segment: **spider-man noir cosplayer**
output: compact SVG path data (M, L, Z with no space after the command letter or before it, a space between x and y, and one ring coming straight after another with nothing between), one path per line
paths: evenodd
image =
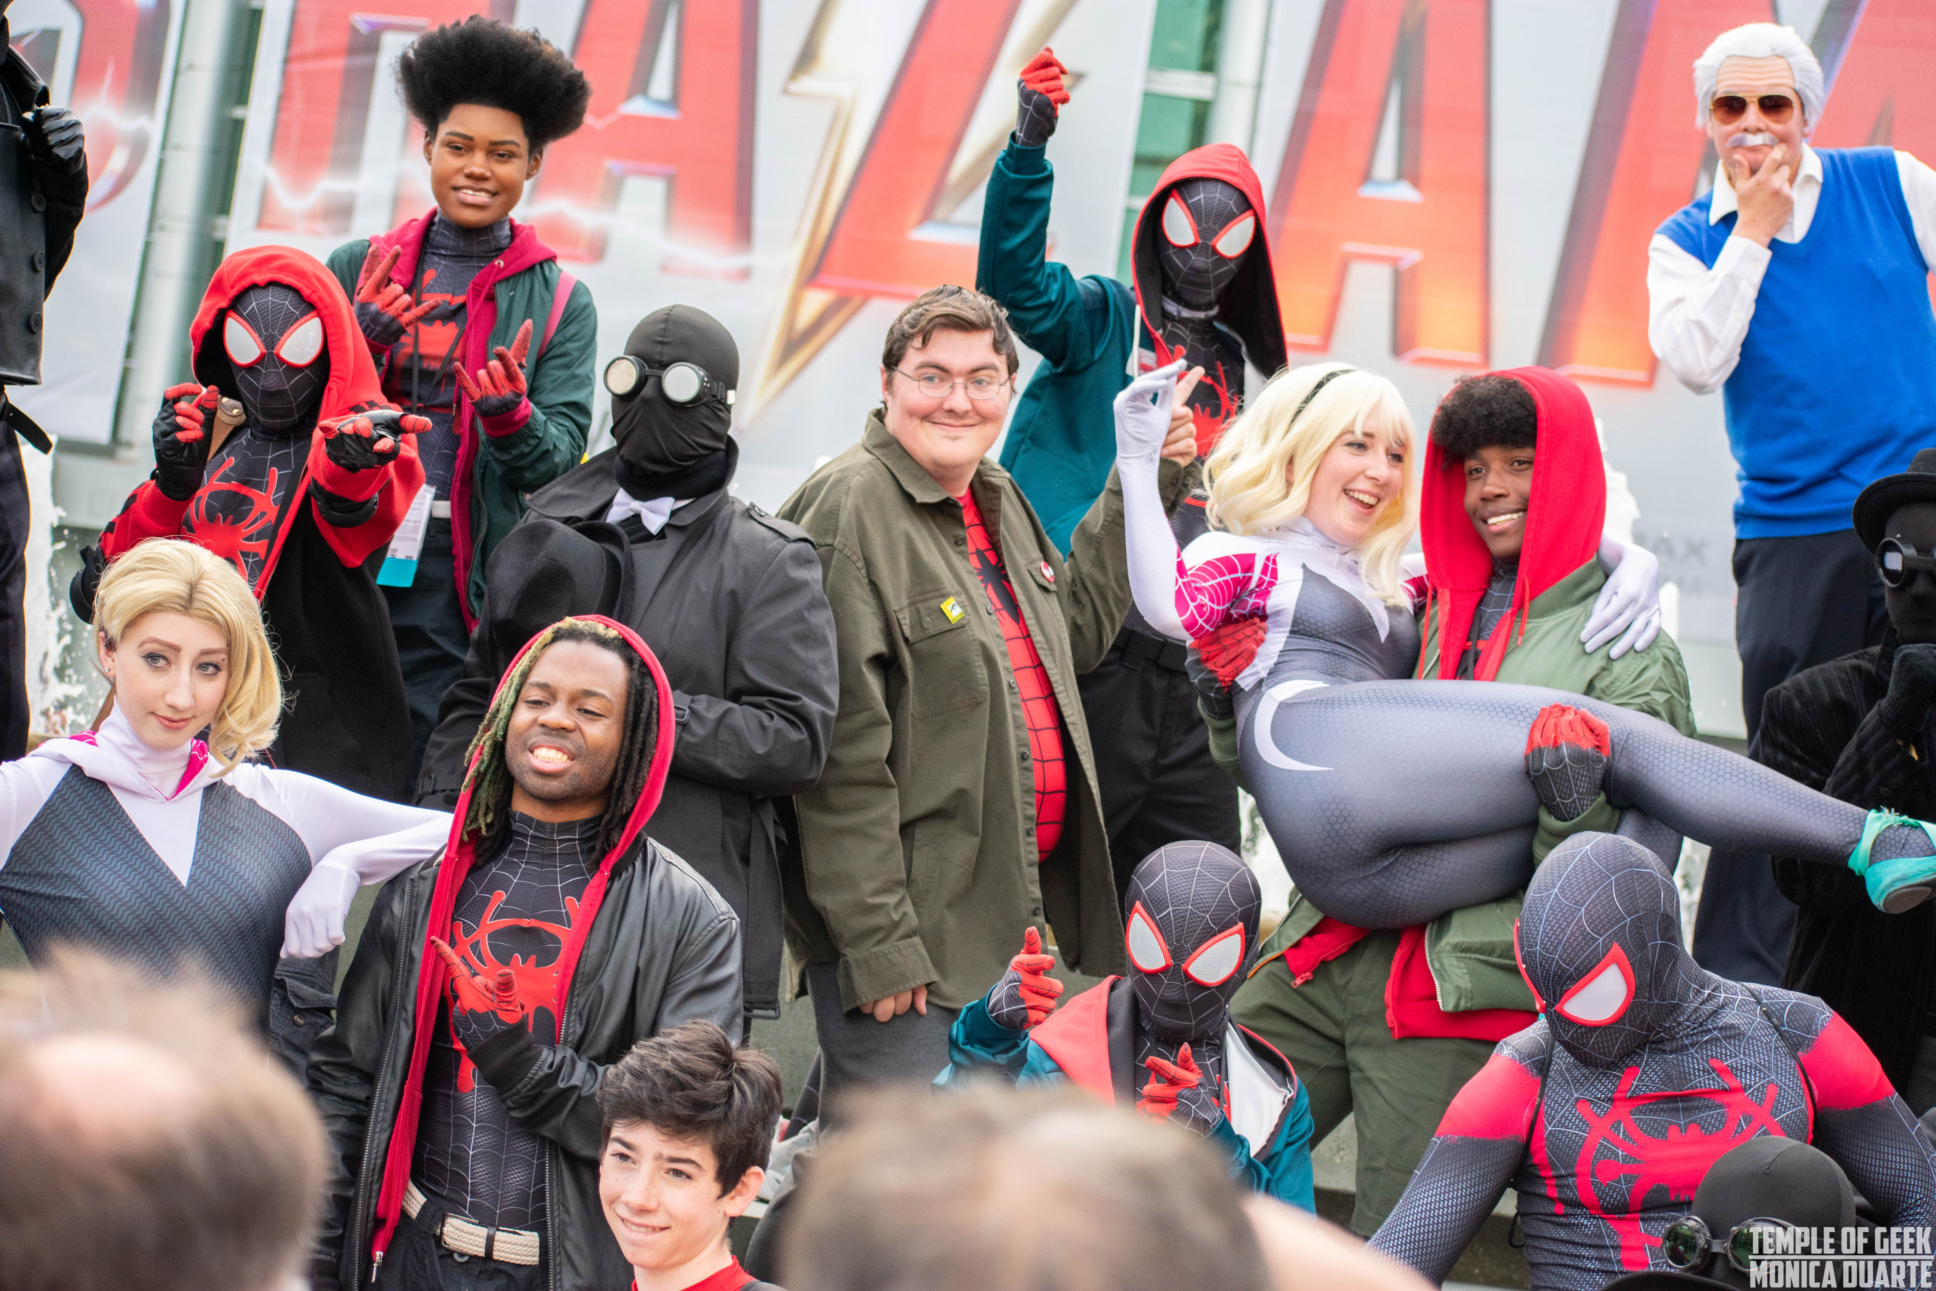
M1112 464L1112 400L1133 376L1179 359L1204 372L1185 399L1199 460L1210 452L1243 401L1247 364L1267 376L1285 367L1286 349L1265 229L1262 184L1241 149L1221 142L1187 151L1165 169L1143 205L1130 236L1129 282L1098 274L1079 278L1047 253L1054 176L1046 149L1068 94L1066 68L1045 48L1024 70L1018 86L1017 125L986 186L976 285L1003 305L1019 337L1044 358L1017 404L1000 460L1026 494L1050 538L1066 551L1074 528L1106 485ZM1236 790L1211 759L1182 647L1162 640L1133 606L1111 652L1079 682L1094 739L1100 793L1120 890L1132 861L1179 837L1206 840L1236 850L1241 842ZM1204 495L1195 489L1171 516L1181 546L1205 531Z
M1270 1043L1232 1021L1228 1007L1253 960L1262 906L1258 881L1239 857L1214 843L1187 840L1160 847L1134 867L1128 888L1125 948L1131 971L1127 977L1112 976L1057 1008L1063 984L1048 975L1054 957L1042 952L1039 931L1028 929L1023 948L986 996L961 1010L950 1033L950 1066L935 1081L955 1086L991 1070L1023 1084L1068 1081L1105 1100L1187 1126L1205 1137L1240 1182L1307 1210L1313 1209L1309 1099L1287 1060Z
M1722 979L1701 969L1683 947L1677 887L1649 850L1622 836L1584 832L1563 843L1536 872L1528 889L1516 932L1516 952L1542 1014L1535 1024L1506 1039L1453 1101L1395 1209L1371 1245L1441 1282L1507 1186L1516 1188L1531 1287L1589 1291L1629 1272L1670 1267L1659 1249L1664 1228L1686 1213L1708 1167L1731 1149L1761 1134L1809 1141L1833 1157L1889 1225L1922 1227L1936 1215L1936 1158L1867 1046L1839 1016L1812 996Z
M407 787L411 739L400 669L384 606L367 563L387 546L424 477L411 436L429 424L384 402L369 353L340 286L315 259L291 248L268 246L237 252L218 266L190 329L194 381L168 388L152 429L157 468L130 496L69 590L77 613L91 622L94 588L105 565L149 537L185 537L233 562L259 598L291 696L270 761L376 797L399 799Z

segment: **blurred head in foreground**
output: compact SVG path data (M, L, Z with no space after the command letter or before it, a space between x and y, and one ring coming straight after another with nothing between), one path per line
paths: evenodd
M154 986L100 959L62 953L40 974L0 974L0 1175L0 1286L7 1291L265 1291L297 1276L309 1244L322 1183L324 1156L322 1129L304 1093L249 1035L236 1013L201 984Z
M828 1141L812 1174L806 1177L782 1242L782 1283L792 1291L924 1291L1131 1291L1203 1286L1239 1291L1270 1286L1264 1258L1243 1206L1243 1193L1198 1139L1075 1093L982 1089L958 1095L894 1094L856 1103L848 1129Z

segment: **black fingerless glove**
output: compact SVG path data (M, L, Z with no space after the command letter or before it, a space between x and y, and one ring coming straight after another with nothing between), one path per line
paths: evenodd
M405 329L401 321L375 303L365 301L354 304L355 314L359 329L370 344L387 349L397 343L401 339Z
M1912 740L1919 736L1932 703L1936 698L1936 644L1899 644L1895 652L1889 688L1876 710L1877 716L1887 730L1899 740Z
M1018 108L1014 138L1016 143L1026 147L1042 147L1054 133L1058 122L1057 106L1048 96L1018 81Z

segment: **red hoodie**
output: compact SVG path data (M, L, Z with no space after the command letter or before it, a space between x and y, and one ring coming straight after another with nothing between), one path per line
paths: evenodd
M1534 472L1512 603L1483 648L1474 670L1474 680L1494 680L1535 599L1596 555L1604 525L1606 502L1604 467L1592 411L1582 390L1568 378L1539 366L1497 372L1520 382L1533 395L1537 416ZM1464 460L1450 458L1434 443L1427 443L1421 485L1421 538L1427 566L1428 594L1424 632L1429 634L1433 614L1439 619L1439 679L1454 679L1479 604L1493 576L1493 558L1465 509ZM1456 1037L1497 1041L1532 1023L1535 1013L1510 1009L1443 1011L1424 951L1425 924L1403 929L1386 986L1387 1021L1394 1037ZM1327 917L1284 953L1286 965L1296 981L1306 980L1318 965L1342 954L1369 932Z
M413 1046L401 1100L388 1144L376 1211L375 1251L384 1252L399 1219L416 1144L426 1065L449 969L430 944L430 936L447 933L462 884L476 859L475 838L464 835L479 754L474 754L454 810L451 834L434 886L414 997ZM561 1037L573 974L606 893L614 866L629 851L659 803L672 758L675 736L673 694L656 656L632 628L604 616L577 616L615 630L645 662L656 686L657 733L647 779L616 846L602 858L579 902L578 914L559 957L557 1040ZM503 677L512 677L532 644L528 642L506 668Z
M260 246L227 256L214 273L190 329L195 379L238 397L230 365L222 350L219 323L234 300L247 288L277 282L297 290L322 319L331 369L318 412L318 425L371 409L395 407L385 400L351 306L334 277L315 258L287 246ZM302 477L279 518L253 590L262 597L300 506L315 506L307 494L310 480L347 501L364 501L383 489L374 517L357 526L339 529L315 515L318 530L345 567L357 566L388 544L424 479L412 438L405 436L395 462L365 471L347 471L328 459L322 434L313 430ZM195 498L179 502L166 498L152 480L143 484L102 540L102 551L111 560L146 538L178 534Z

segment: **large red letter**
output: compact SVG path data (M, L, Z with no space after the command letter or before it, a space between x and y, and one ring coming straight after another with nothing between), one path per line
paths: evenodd
M667 177L667 237L694 254L668 262L668 270L743 277L744 265L706 264L704 257L742 255L750 246L757 46L758 0L713 0L679 5L674 100L669 104L645 98L672 0L589 0L573 57L592 83L593 93L584 128L549 147L537 191L538 226L544 239L566 257L597 260L604 254L605 231L596 217L614 209L627 174Z
M1392 350L1401 361L1485 364L1488 345L1488 242L1489 20L1487 0L1329 0L1321 18L1296 118L1270 205L1275 225L1272 248L1286 338L1293 349L1328 349L1350 259L1390 263L1397 271ZM1404 124L1400 158L1403 182L1368 192L1366 184L1392 84L1400 85Z
M1571 376L1651 384L1656 362L1648 341L1647 247L1659 223L1692 199L1707 139L1694 125L1691 64L1722 30L1771 17L1768 0L1622 0L1615 22L1537 361Z
M1931 54L1936 54L1936 7L1916 0L1869 0L1865 5L1831 4L1823 19L1827 48L1820 51L1832 81L1832 92L1810 143L1820 147L1892 146L1928 162L1936 162L1936 122L1929 117L1936 100L1929 87Z

